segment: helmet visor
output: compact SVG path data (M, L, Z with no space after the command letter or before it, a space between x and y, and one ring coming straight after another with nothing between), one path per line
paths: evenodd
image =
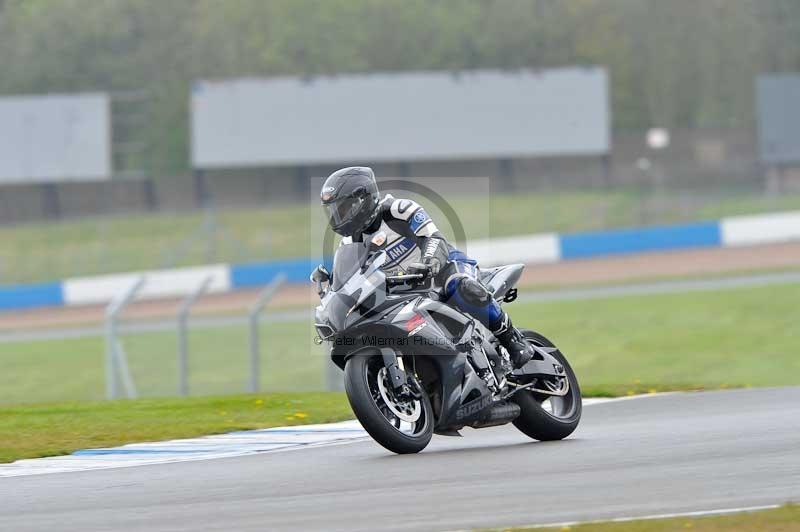
M335 200L334 202L323 204L331 226L334 227L339 227L353 219L359 213L364 202L364 197L346 197Z

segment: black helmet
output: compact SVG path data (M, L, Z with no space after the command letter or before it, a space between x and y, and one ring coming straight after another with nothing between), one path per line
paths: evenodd
M380 198L373 170L368 167L348 167L336 171L327 178L321 190L321 203L326 212L331 228L337 233L343 236L351 236L364 231L374 222L378 214Z

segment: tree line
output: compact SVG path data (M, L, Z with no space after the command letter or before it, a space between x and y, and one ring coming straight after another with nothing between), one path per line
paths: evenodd
M191 80L242 76L319 75L376 71L546 68L567 65L605 65L610 71L614 128L621 129L652 127L749 127L753 125L755 76L767 72L800 71L800 0L0 0L0 94L63 92L87 90L142 91L146 96L145 116L135 128L150 169L157 173L186 171L188 155L188 97Z

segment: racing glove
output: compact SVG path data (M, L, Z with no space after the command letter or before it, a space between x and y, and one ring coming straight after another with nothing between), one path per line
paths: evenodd
M444 240L440 238L435 238L427 238L422 249L422 262L428 269L431 277L437 276L447 260L448 254L446 244Z

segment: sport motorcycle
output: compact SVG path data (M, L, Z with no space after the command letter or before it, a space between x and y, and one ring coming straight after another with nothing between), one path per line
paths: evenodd
M511 423L530 438L543 441L564 439L578 427L583 405L578 381L564 354L542 334L522 328L522 333L535 351L535 356L521 368L514 369L506 350L483 324L443 301L429 275L400 273L392 276L381 269L388 259L385 250L386 235L378 232L369 242L354 242L338 246L330 273L322 264L310 274L321 300L314 317L318 337L329 344L332 361L343 370L346 394L357 419L376 442L396 454L417 453L426 447L434 434L459 437L463 427L482 428ZM518 297L515 286L525 268L521 263L480 270L480 280L499 303L510 303Z

